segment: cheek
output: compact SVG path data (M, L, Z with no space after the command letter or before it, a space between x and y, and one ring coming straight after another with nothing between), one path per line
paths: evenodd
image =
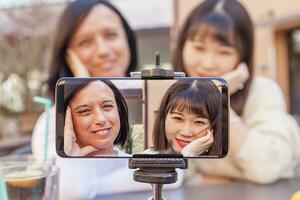
M219 62L218 67L219 65L219 70L222 75L229 72L234 70L238 63L238 59L232 58L227 58L223 59L220 59Z
M117 110L109 112L108 111L105 115L107 121L112 125L116 135L117 134L118 134L120 130L120 120L119 115Z
M235 54L224 56L220 55L219 54L216 60L219 73L222 75L234 70L239 63L240 58L239 57L238 55Z
M92 123L92 118L87 116L83 117L79 116L75 116L73 119L73 123L75 134L79 136L79 137L84 135L88 133L88 130Z
M91 65L93 58L94 52L95 52L92 47L87 47L85 48L75 49L75 51L83 65L87 66L87 67Z
M192 48L190 42L186 42L186 44L184 46L182 54L183 64L185 67L186 68L192 67L196 65L197 63L197 57L195 52Z
M183 65L185 70L189 76L197 76L197 70L201 65L201 55L187 42L185 46L184 47L182 55L183 57Z
M125 38L119 38L118 40L114 41L111 45L112 52L114 52L116 56L117 60L118 63L120 67L127 69L128 65L129 67L130 57L130 52L128 44Z
M207 130L202 130L205 128L203 128L199 129L199 130L198 134L199 133L196 137L196 138L200 138L205 136L207 134Z
M165 123L165 133L168 140L170 140L175 137L175 136L179 129L176 123L172 122L172 120L167 117Z

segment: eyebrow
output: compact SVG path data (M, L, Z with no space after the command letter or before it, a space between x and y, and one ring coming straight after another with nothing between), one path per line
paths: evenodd
M91 34L87 33L82 33L84 34L78 35L72 38L70 42L79 42L79 41L91 38Z
M108 103L114 103L114 101L110 99L108 99L103 101L102 100L101 104Z
M170 113L172 114L176 114L184 116L183 115L183 114L179 112L175 111L171 111Z
M75 106L74 111L75 111L82 108L88 108L90 106L86 105L80 105L76 107Z
M73 38L71 41L75 41L83 39L89 38L94 35L89 32L85 32L83 33L82 33L74 37ZM108 31L118 31L118 28L114 26L109 26L111 27L107 27L100 32L104 32L104 33Z
M199 116L201 115L196 115L196 118L201 118L198 120L204 121L208 121L209 123L209 119L204 117ZM174 111L169 112L172 114L177 114L182 116L185 115L180 112Z
M197 116L196 118L201 118L196 120L199 120L203 122L209 122L209 119Z
M80 105L74 108L74 112L75 111L81 108L90 107L89 105L83 104L85 105ZM100 103L101 104L110 103L114 103L114 101L112 100L105 100Z

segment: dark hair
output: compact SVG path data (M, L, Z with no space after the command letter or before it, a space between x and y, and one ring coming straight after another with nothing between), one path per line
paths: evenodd
M67 108L67 107L74 96L76 94L90 83L93 81L100 81L104 83L113 91L117 105L120 122L120 130L116 139L114 142L114 145L119 145L124 146L125 142L126 143L129 132L128 110L128 108L125 100L121 93L111 81L107 80L103 80L96 79L92 80L84 79L74 79L72 80L66 80L64 87L64 107L65 113Z
M179 80L172 84L166 92L163 98L159 108L158 114L155 121L153 132L153 140L154 150L159 151L163 151L171 148L167 140L165 133L165 122L167 114L178 108L181 111L186 110L191 113L198 115L209 120L212 126L214 138L214 141L212 146L207 154L210 155L220 155L222 147L221 138L222 140L221 121L222 97L221 93L216 85L212 81L208 80L203 80L188 79L184 80Z
M199 27L203 30L202 36L205 37L210 36L225 45L232 46L239 52L240 58L240 62L245 62L248 67L250 76L244 85L244 88L231 96L231 107L240 115L242 114L249 91L249 89L253 76L253 59L254 37L253 25L249 15L245 8L240 3L235 0L223 0L223 10L219 12L215 10L218 3L221 3L220 0L206 0L195 8L189 15L186 20L179 34L176 49L175 49L173 62L175 70L186 72L184 66L182 53L186 40L191 39L198 33Z
M52 99L54 97L55 91L55 85L58 80L62 77L72 77L74 76L67 64L65 57L66 51L68 47L69 42L72 36L81 23L89 13L93 7L99 4L104 5L109 8L119 16L126 34L129 47L130 51L130 62L128 68L126 72L126 76L130 76L130 72L134 71L137 65L137 54L136 41L134 33L125 19L117 9L113 5L108 2L104 0L78 0L69 4L64 11L60 18L58 22L57 27L54 43L52 50L52 55L50 65L50 73L48 81L48 85Z

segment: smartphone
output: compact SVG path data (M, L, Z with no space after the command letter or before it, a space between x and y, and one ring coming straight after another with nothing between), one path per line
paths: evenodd
M228 149L228 125L229 115L228 108L229 102L227 82L220 78L185 78L168 79L112 78L63 78L58 81L56 87L56 150L58 155L62 157L87 158L130 158L134 156L141 158L157 157L164 158L174 157L195 158L221 158L227 155Z

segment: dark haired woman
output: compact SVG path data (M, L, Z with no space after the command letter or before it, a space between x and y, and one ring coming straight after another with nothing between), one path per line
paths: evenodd
M166 92L163 98L158 111L153 130L153 150L158 152L168 150L170 149L185 156L192 157L204 155L220 156L222 147L221 122L222 96L216 85L211 80L196 80L190 79L188 80L179 80L172 84Z
M134 33L120 12L111 4L104 0L78 0L69 4L64 11L59 20L53 46L50 67L50 74L48 84L52 97L54 97L55 85L59 78L64 77L82 76L103 77L113 77L128 76L130 72L135 70L137 66L137 55L136 42Z
M174 58L174 65L177 70L186 72L187 76L200 77L224 77L228 82L231 95L230 128L230 147L228 156L224 159L195 162L198 169L204 174L241 179L259 183L270 183L282 178L294 177L294 168L300 158L300 143L299 128L296 122L286 111L283 95L276 83L269 79L261 77L253 77L253 56L254 28L249 15L244 7L237 0L206 0L193 10L187 18L179 35L177 47Z
M54 41L50 66L50 74L48 84L51 98L55 97L55 86L57 81L63 77L86 76L99 77L104 76L113 77L128 76L130 72L135 70L137 63L136 43L134 33L120 12L111 4L104 0L77 0L68 4L61 16L58 22L57 29ZM34 154L39 154L41 147L41 130L44 130L44 125L45 115L42 115L35 127L32 142L32 149ZM50 124L49 145L49 150L51 155L55 155L54 140L54 117L50 117ZM54 106L51 110L51 116L54 116Z
M64 138L64 152L69 156L86 156L90 157L95 156L130 156L118 148L121 147L125 144L129 133L128 110L125 100L119 90L115 87L113 83L108 80L95 80L91 81L81 80L77 80L71 81L68 85L68 79L65 84L65 115Z
M116 8L107 1L101 0L79 0L72 1L68 4L58 22L57 30L52 51L52 58L50 68L50 74L48 84L52 99L55 93L55 85L59 78L63 77L86 76L93 76L91 77L103 76L116 77L129 75L130 72L135 70L137 63L137 53L135 37L133 32L124 18ZM150 189L144 184L138 184L132 180L132 173L128 168L128 164L127 160L87 159L64 159L56 157L60 169L60 199L94 199L98 195L120 192ZM35 127L32 140L32 146L33 154L37 157L41 157L44 147L45 113L39 119ZM55 149L55 108L51 109L49 133L49 157L56 156ZM116 186L121 183L126 181L126 185Z

